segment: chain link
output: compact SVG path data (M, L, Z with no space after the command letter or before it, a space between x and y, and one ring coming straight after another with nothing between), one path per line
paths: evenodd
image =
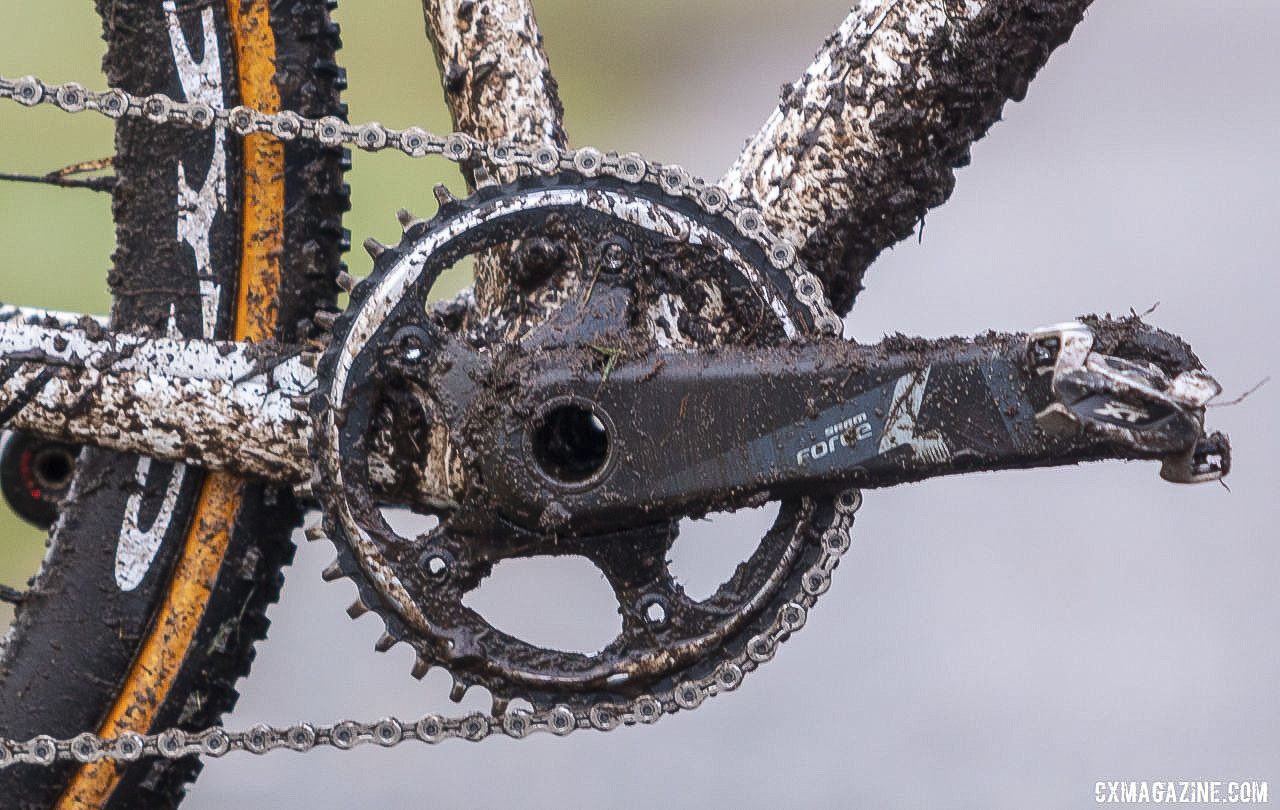
M722 188L706 183L678 165L652 162L637 154L604 153L594 148L562 149L547 145L525 145L503 140L487 142L461 132L441 137L418 127L397 130L376 122L351 125L336 117L308 118L290 110L268 114L247 106L220 108L200 102L182 102L161 94L137 96L114 87L97 93L76 83L48 84L33 75L11 80L0 75L0 96L30 107L46 103L69 113L93 111L114 119L130 117L200 129L222 126L240 135L267 133L283 141L310 140L328 146L352 146L370 152L397 150L411 157L441 156L453 162L479 161L498 166L513 166L545 175L569 169L585 176L609 175L629 183L652 182L669 194L694 198L709 210L727 217L742 235L759 244L773 266L789 275L796 298L808 309L818 332L835 336L842 332L842 322L829 306L820 281L799 262L796 245L771 231L761 210L731 198Z
M858 490L849 490L836 497L830 525L819 529L821 553L801 578L802 593L779 609L767 626L749 640L741 653L721 661L706 677L681 682L662 694L647 694L624 702L596 704L584 710L561 705L542 711L509 709L497 717L478 713L462 716L427 715L411 722L387 717L372 723L346 720L330 725L298 724L286 727L260 724L239 732L215 726L195 733L173 728L145 735L129 732L111 738L86 732L65 740L43 735L24 741L0 738L0 769L19 763L48 766L61 761L88 763L104 760L131 762L150 755L173 759L193 755L220 757L237 750L259 755L280 749L304 752L321 746L345 750L369 743L387 747L414 740L432 745L453 738L476 742L498 734L520 739L541 731L563 736L581 729L609 731L619 727L655 723L666 714L696 709L708 698L737 689L747 675L773 658L779 645L803 627L815 602L830 586L832 572L852 542L852 525L863 498ZM652 182L673 196L691 197L708 211L726 217L742 235L759 244L772 265L788 274L797 299L808 308L819 333L840 334L843 325L828 305L820 281L800 264L796 245L772 232L760 210L730 197L724 189L698 179L680 166L652 162L637 154L605 153L591 147L569 150L546 145L525 146L507 141L485 142L461 132L441 137L416 127L398 130L373 122L353 126L335 117L312 119L291 111L269 114L244 106L223 109L199 102L182 102L160 94L140 97L115 88L95 93L76 83L50 85L33 76L13 80L0 76L0 96L30 107L46 103L69 113L92 111L114 119L130 117L200 129L223 127L241 135L265 133L285 141L303 139L334 147L348 145L367 151L398 150L411 157L440 156L455 162L477 161L547 174L569 169L585 176L610 175L628 183Z
M830 584L832 571L851 546L855 514L863 501L859 490L849 490L836 497L831 524L820 533L821 553L802 578L803 595L781 607L767 626L748 641L742 653L721 662L711 673L699 679L682 681L664 695L647 694L625 702L596 704L586 710L560 705L544 711L508 710L498 717L477 713L461 716L426 715L412 722L391 717L372 722L344 720L331 725L296 724L289 726L255 725L239 732L216 727L190 733L176 728L145 735L129 732L110 739L87 732L65 740L42 735L26 741L0 739L0 769L18 763L49 765L61 761L88 763L104 760L131 762L150 755L173 759L191 755L221 757L237 750L258 755L281 749L305 752L321 746L343 750L370 744L389 747L412 740L434 745L452 738L475 742L498 735L521 739L540 731L562 736L581 730L610 731L622 726L653 724L667 714L696 709L709 698L737 689L748 675L773 658L779 645L805 626L810 611Z

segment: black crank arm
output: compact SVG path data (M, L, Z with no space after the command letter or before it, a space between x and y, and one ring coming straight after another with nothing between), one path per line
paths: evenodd
M555 353L544 358L540 381L512 409L481 470L495 507L523 525L563 531L571 515L573 532L585 532L747 503L753 500L828 492L851 486L881 487L947 474L1068 464L1097 459L1163 459L1165 477L1181 481L1208 480L1225 474L1230 456L1225 437L1203 435L1203 405L1220 390L1180 339L1132 321L1096 321L1055 327L1028 335L987 335L970 341L893 338L871 347L834 339L774 348L654 355L618 364L608 372L582 374L584 359Z

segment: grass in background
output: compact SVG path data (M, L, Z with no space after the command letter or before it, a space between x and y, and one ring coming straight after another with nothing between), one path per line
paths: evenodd
M772 7L763 0L655 0L641 4L591 3L584 0L534 0L550 58L568 114L567 125L574 143L629 150L648 150L638 134L663 107L662 92L687 71L697 76L701 42L722 36ZM0 185L0 301L74 311L106 313L110 303L105 281L114 240L108 195L9 183ZM338 60L349 69L350 86L345 95L353 121L378 120L392 126L419 125L440 133L451 129L435 63L425 39L419 0L347 0L334 16L343 26L343 47ZM73 80L102 88L100 22L87 0L45 0L40 3L10 4L0 31L0 73L11 77L34 72L51 81ZM431 186L444 181L459 195L464 187L455 167L439 159L411 161L399 155L356 152L348 179L352 187L352 210L345 221L357 246L368 236L390 243L400 238L394 212L401 206L427 217L436 211ZM96 115L70 116L48 108L28 109L0 104L0 171L37 174L112 153L112 123ZM20 586L37 568L44 549L41 535L0 506L0 582ZM448 297L470 283L469 266L461 266L441 280L436 295ZM370 271L373 261L358 247L346 258L352 273L360 277ZM0 628L7 624L6 608L0 605Z
M0 253L4 263L0 275L0 301L83 312L106 312L109 303L105 281L113 245L109 195L80 190L65 190L28 184L0 183ZM99 36L100 24L87 1L48 0L33 4L7 4L5 25L0 30L0 73L11 77L36 72L53 81L74 80L99 86L106 84L99 69L103 46ZM50 108L25 109L7 102L0 106L0 171L41 174L75 162L106 156L113 152L113 126L108 120L87 114L73 118ZM37 570L44 551L44 533L20 520L7 507L0 505L0 582L19 587ZM8 605L0 605L0 627L7 627L11 613Z

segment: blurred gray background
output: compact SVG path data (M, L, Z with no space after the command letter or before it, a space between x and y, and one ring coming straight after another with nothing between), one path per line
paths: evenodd
M1094 781L1112 779L1266 779L1280 792L1280 629L1277 380L1238 406L1210 411L1211 426L1229 431L1238 450L1230 487L1166 485L1150 463L962 477L867 494L854 546L806 627L737 692L649 728L512 740L212 760L190 794L189 807L662 806L1082 807L1093 804ZM1089 312L1125 313L1161 304L1149 320L1187 337L1233 397L1279 369L1275 339L1280 165L1280 60L1274 40L1280 6L1269 0L1100 0L1018 105L979 143L950 203L929 215L921 244L912 239L878 261L846 334L868 342L895 331L931 336L1037 326ZM846 11L848 0L814 0L798 5L718 0L629 4L550 1L537 5L553 68L561 81L573 142L645 153L717 177ZM443 674L412 681L408 648L373 653L380 621L345 617L354 586L319 581L332 550L303 542L231 726L452 711ZM342 9L352 118L447 127L415 0L361 0ZM547 641L590 643L615 624L604 583L581 567L534 564L501 572L481 597L512 630L538 616ZM353 175L356 239L393 236L396 206L431 210L429 185L448 168L359 155ZM88 309L106 293L24 287L32 262L51 261L47 243L22 243L52 193L0 189L5 255L20 258L0 278L0 300ZM696 583L726 577L763 517L700 526L680 539L677 564ZM0 31L3 72L49 68L59 80L94 70L101 50L65 59L33 48L43 29ZM80 246L100 274L110 247L109 221ZM65 163L109 147L109 129L88 129L97 147L67 146ZM61 165L54 138L31 169ZM87 3L67 4L94 31ZM482 695L469 695L462 710L483 708Z

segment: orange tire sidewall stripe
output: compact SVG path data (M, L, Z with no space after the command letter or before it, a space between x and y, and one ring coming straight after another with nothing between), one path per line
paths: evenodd
M97 733L110 738L127 731L147 734L174 684L205 613L230 542L231 533L240 505L242 481L227 474L209 473L204 480L193 519L160 610L117 699ZM242 246L233 334L236 340L262 341L273 337L278 318L285 191L283 144L269 135L255 134L243 138L244 184ZM274 81L276 48L266 0L227 0L226 5L234 42L241 103L265 112L278 112L282 104ZM62 810L103 807L118 784L122 769L108 761L80 767L57 805Z

